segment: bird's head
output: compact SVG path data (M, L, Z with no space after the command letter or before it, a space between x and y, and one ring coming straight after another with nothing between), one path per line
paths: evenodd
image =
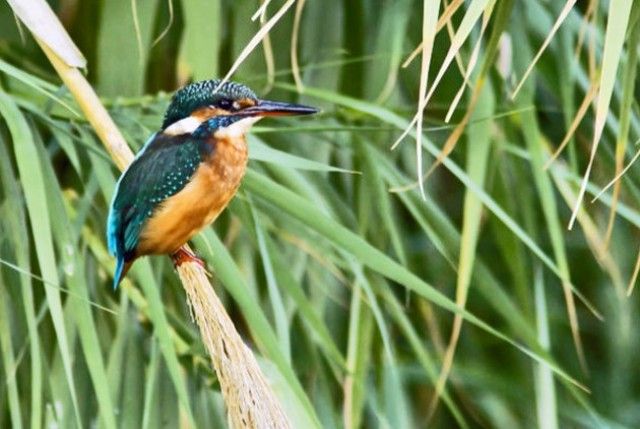
M162 128L164 133L174 135L192 133L204 123L212 119L219 118L218 127L223 128L233 128L233 132L245 133L251 125L261 118L267 116L279 116L302 115L317 113L317 109L301 105L259 99L252 90L241 84L229 81L220 86L220 80L215 79L196 82L188 85L177 91L173 97L165 116Z

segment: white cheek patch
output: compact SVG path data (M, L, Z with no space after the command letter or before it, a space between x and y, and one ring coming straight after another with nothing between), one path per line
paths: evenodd
M189 116L174 123L165 129L162 133L169 135L174 135L189 134L196 130L202 123L203 121L192 116Z
M249 117L237 121L230 125L226 127L222 128L215 132L215 137L221 139L233 139L241 137L245 135L249 130L254 123L261 119L261 117Z

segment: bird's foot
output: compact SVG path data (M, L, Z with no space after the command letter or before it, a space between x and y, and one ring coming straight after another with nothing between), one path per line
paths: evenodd
M206 270L204 262L194 253L190 251L182 247L172 254L172 258L174 265L176 268L180 266L185 263L192 262L196 263Z

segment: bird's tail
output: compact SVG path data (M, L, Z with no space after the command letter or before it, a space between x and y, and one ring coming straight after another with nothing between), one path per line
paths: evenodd
M116 269L114 274L113 283L113 288L115 291L122 280L129 270L133 262L134 261L125 261L125 258L122 256L118 256L117 260Z

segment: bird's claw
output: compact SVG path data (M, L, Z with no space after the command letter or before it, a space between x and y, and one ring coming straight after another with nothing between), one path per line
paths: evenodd
M182 264L191 262L196 263L206 270L205 264L204 264L203 260L199 258L196 254L184 248L179 248L176 252L172 254L172 258L174 265L176 268L182 265Z

